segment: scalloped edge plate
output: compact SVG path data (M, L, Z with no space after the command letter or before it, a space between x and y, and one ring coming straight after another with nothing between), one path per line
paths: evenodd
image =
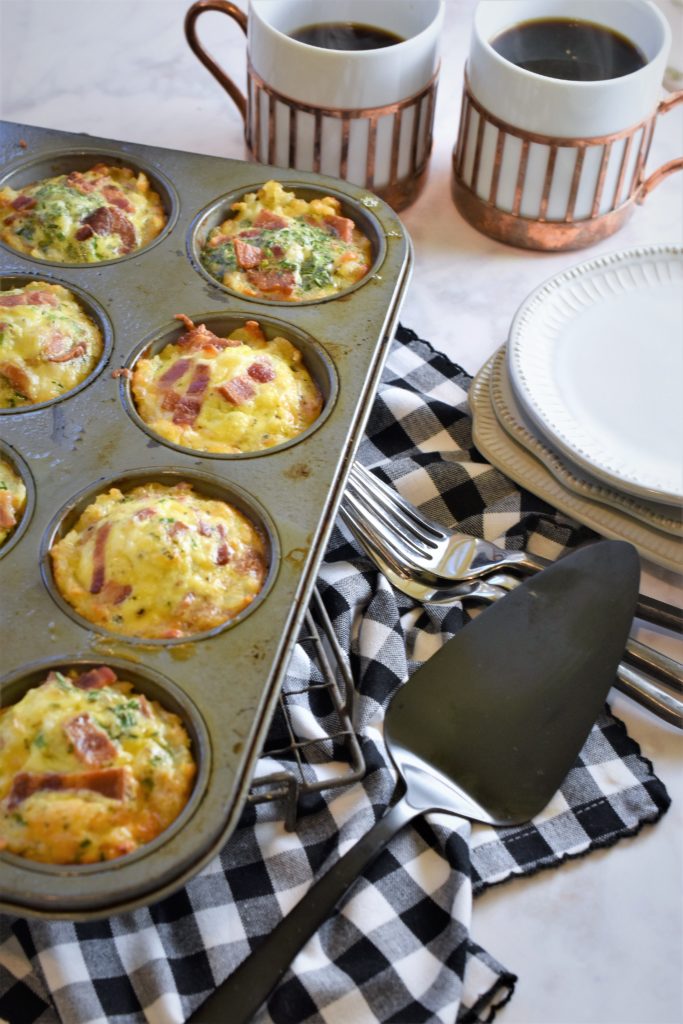
M553 474L533 455L510 437L500 425L496 417L490 393L490 379L495 355L487 361L474 379L469 390L468 397L473 419L473 440L480 453L494 466L518 484L575 520L591 528L604 537L625 540L633 544L643 557L659 565L677 572L683 572L683 542L667 534L652 528L622 512L579 495L565 488Z
M524 301L512 320L507 347L507 365L514 394L533 424L560 452L596 478L616 489L650 501L674 504L683 499L683 416L681 412L681 384L683 373L683 247L661 245L610 253L575 266L546 281Z
M616 509L662 532L683 539L683 511L681 507L647 501L614 489L584 473L563 457L545 438L541 437L524 415L516 400L509 381L505 356L505 345L493 357L489 386L492 405L499 424L513 440L524 447L548 469L564 487L588 499Z

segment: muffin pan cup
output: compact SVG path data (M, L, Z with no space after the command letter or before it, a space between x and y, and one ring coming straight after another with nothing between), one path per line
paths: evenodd
M155 901L182 885L219 851L237 823L278 697L280 684L305 613L355 449L358 445L395 327L412 262L411 244L397 216L388 206L365 190L317 175L5 123L0 128L1 184L19 185L70 168L113 157L161 182L171 226L149 247L107 264L66 265L28 258L0 244L0 274L71 285L93 300L111 325L112 342L107 366L76 392L40 408L25 407L0 417L0 438L30 475L33 491L29 518L20 524L0 560L0 684L3 704L11 703L45 665L111 664L122 678L153 680L162 704L164 681L168 684L172 709L180 692L187 701L191 731L198 747L199 779L187 813L155 841L126 857L89 867L42 865L0 852L0 909L31 916L79 919L98 918ZM234 623L202 636L164 643L123 637L90 627L54 599L45 551L49 539L86 493L148 479L188 480L198 490L235 500L265 532L272 559L263 593ZM321 419L295 442L249 455L207 455L161 442L136 420L125 379L113 379L113 369L130 366L143 349L173 334L176 313L227 322L254 319L272 336L275 327L301 349L326 398ZM328 191L342 199L343 213L358 219L373 241L376 263L365 281L335 298L316 303L261 302L236 295L210 279L196 266L196 232L227 195L231 201L273 177L303 196Z

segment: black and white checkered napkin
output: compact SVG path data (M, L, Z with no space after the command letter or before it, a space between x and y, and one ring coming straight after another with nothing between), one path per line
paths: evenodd
M363 783L306 796L295 831L287 833L274 805L249 806L221 854L177 894L147 908L94 923L45 922L0 916L0 1017L14 1024L108 1024L181 1024L305 893L313 878L331 865L383 813L395 787L382 742L383 711L398 685L468 621L462 607L424 607L396 594L340 527L334 531L318 584L357 683L356 723L368 771ZM443 814L432 814L403 830L382 852L299 956L256 1020L261 1024L356 1024L486 1022L510 996L516 979L468 937L473 895L516 874L528 874L637 833L644 823L656 821L670 804L666 791L621 724L606 711L596 724L576 764L550 806L530 825L498 831ZM466 404L467 375L411 332L399 328L359 456L432 514L469 532L552 556L586 538L587 533L487 465L473 448ZM324 737L331 712L321 688L296 696L292 718L301 738ZM319 671L305 640L295 649L286 684L293 691L305 690ZM312 778L329 778L339 753L330 742L326 756L306 768ZM263 775L273 771L273 757L265 754L258 768ZM273 723L271 751L279 747L280 720Z

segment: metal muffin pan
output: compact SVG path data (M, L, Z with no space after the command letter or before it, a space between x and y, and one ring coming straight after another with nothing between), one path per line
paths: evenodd
M0 449L19 469L30 490L26 515L0 552L0 680L4 705L55 667L106 664L186 719L200 767L193 797L177 823L136 853L95 866L46 866L0 852L0 909L34 917L93 919L153 902L181 886L220 849L237 823L278 697L281 681L313 591L318 568L393 334L412 265L412 246L395 212L364 190L322 176L0 122L1 184L19 185L105 160L143 169L165 202L171 223L154 243L112 262L70 265L31 259L0 243L1 288L20 278L64 284L103 322L112 342L102 364L85 384L57 401L0 415ZM189 480L198 492L226 498L249 514L266 538L270 559L267 580L259 598L234 621L209 633L173 642L127 639L84 622L54 591L47 551L51 538L68 528L87 499L115 484L125 489L146 480ZM156 351L179 333L176 312L221 329L255 318L269 337L280 332L300 349L325 398L321 417L295 441L249 455L202 454L159 439L138 419L125 378L113 379L112 370L132 366L144 351ZM273 177L300 195L332 193L371 236L375 263L364 280L336 298L315 303L259 301L235 294L209 278L197 263L197 234L226 213L225 204Z

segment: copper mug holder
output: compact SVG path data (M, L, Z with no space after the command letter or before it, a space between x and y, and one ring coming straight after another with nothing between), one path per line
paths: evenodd
M494 116L475 99L465 76L459 133L453 152L452 195L459 212L475 229L499 241L522 248L557 251L581 249L614 234L661 181L675 171L683 169L683 157L672 159L645 178L645 165L658 117L683 101L683 90L661 101L651 117L627 129L608 135L585 138L552 137L518 128ZM514 182L506 197L501 197L501 171L506 160L507 181ZM540 188L530 186L530 168L533 161ZM485 151L493 158L485 160Z
M231 17L247 36L247 14L228 0L196 0L185 16L185 34L192 51L230 95L244 121L246 157L257 162L326 174L352 182L377 194L398 213L414 202L424 187L433 143L433 125L438 69L426 86L414 95L388 105L362 108L340 108L305 103L278 92L265 82L247 59L247 97L203 47L197 36L196 21L207 10L218 11ZM359 134L366 140L361 169L350 176L351 133L354 122L363 122L367 127ZM312 153L303 153L300 128L302 117L313 117ZM379 161L380 129L385 139L390 134L387 154ZM331 145L326 142L327 131L335 141ZM287 125L286 133L278 129L278 123Z

